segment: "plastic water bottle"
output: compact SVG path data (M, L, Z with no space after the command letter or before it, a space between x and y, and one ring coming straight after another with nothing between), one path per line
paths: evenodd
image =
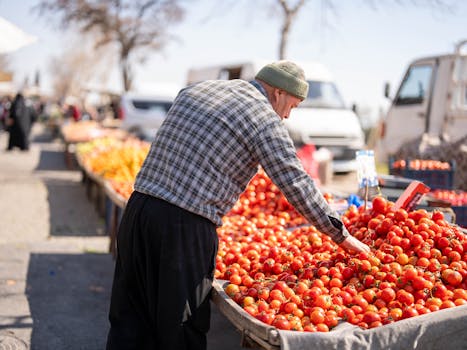
M365 203L370 202L373 198L377 196L381 196L381 192L379 186L375 163L374 150L360 150L356 152L357 167L358 192L358 196L363 199Z

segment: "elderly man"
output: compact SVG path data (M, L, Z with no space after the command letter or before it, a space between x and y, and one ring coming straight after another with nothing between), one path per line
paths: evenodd
M205 349L210 319L209 299L218 243L216 228L222 224L221 219L233 206L260 165L298 211L320 230L346 249L357 251L369 251L368 247L350 235L335 212L330 208L297 158L295 149L282 120L288 118L291 110L307 97L308 87L302 68L289 61L279 61L265 66L258 72L254 81L232 80L228 81L214 80L199 83L181 90L153 142L149 153L136 179L135 190L128 202L119 230L117 244L118 250L109 318L111 325L106 349Z

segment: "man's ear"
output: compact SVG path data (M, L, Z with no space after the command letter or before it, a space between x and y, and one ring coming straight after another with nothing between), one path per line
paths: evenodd
M273 88L272 93L272 97L274 102L277 102L279 99L279 95L280 97L281 90L277 88Z

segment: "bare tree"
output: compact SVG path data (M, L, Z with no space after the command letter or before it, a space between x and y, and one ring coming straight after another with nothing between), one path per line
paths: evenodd
M43 0L38 6L40 14L59 14L61 18L61 23L64 28L75 24L83 33L94 31L98 35L94 44L98 47L113 43L119 46L119 64L125 92L131 89L134 76L133 77L132 65L135 59L144 60L144 54L151 50L162 50L171 38L166 29L171 25L181 21L184 15L184 10L179 4L179 0L100 0L96 1L88 0Z
M299 11L303 9L308 0L274 0L279 6L282 12L282 23L280 31L279 52L279 59L285 59L290 32L292 26L296 21ZM412 6L430 9L436 13L440 12L449 13L454 13L455 5L456 0L411 0L409 1L393 0L392 5L399 6ZM391 4L391 2L382 3L374 0L363 0L364 3L375 11L379 9L386 8ZM333 0L322 0L322 11L329 10L337 14L338 7L334 4Z
M286 49L288 42L289 38L290 30L295 18L300 10L303 6L307 0L298 0L294 5L290 4L285 0L278 0L279 5L283 12L283 22L282 22L280 39L279 48L279 59L285 59L286 53Z
M280 29L279 49L278 52L279 59L285 59L287 55L287 50L293 25L298 21L298 15L301 13L309 19L310 17L310 11L305 11L306 5L312 2L309 0L270 0L267 6L271 7L275 14L280 13L279 17L281 22ZM374 0L361 0L362 3L375 11L387 11L390 6L413 6L433 11L434 15L441 13L454 13L456 6L456 0L408 0L404 1L400 0L385 1L385 2ZM337 1L333 0L314 0L321 1L321 11L333 13L335 17L339 17L339 5ZM257 13L251 9L265 6L264 1L263 3L247 1L242 2L247 5L249 13ZM223 8L237 6L241 1L237 0L233 0L226 3L222 2ZM331 26L327 19L320 25Z
M61 101L67 96L79 97L85 91L92 88L92 83L96 81L106 82L111 74L111 68L115 60L113 56L114 50L105 49L101 47L94 49L95 36L91 33L88 34L75 37L67 38L68 45L64 49L61 55L52 58L49 68L53 76L52 87L54 91L54 95Z

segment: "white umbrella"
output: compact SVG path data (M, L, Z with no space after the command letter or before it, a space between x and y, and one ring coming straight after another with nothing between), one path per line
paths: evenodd
M13 24L1 17L0 18L0 54L4 54L13 52L23 47L33 43L38 39L35 36L29 35Z

